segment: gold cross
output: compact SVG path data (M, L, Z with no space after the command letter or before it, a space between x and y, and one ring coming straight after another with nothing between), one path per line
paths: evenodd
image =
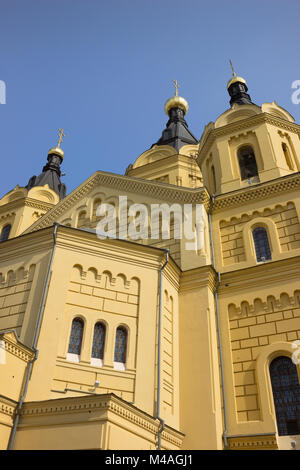
M174 85L175 89L175 96L178 96L178 89L179 87L178 82L177 80L173 80Z
M63 137L65 137L65 135L63 131L64 130L59 128L58 131L58 136L59 138L57 146L59 148L62 141Z
M229 60L233 75L234 76L236 76L236 73L235 73L233 65L231 60Z

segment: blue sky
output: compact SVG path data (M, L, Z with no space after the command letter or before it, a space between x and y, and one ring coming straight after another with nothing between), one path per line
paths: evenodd
M231 75L228 59L232 59L236 72L246 78L252 99L257 105L274 100L289 111L300 125L300 106L291 102L291 83L300 78L299 61L299 26L300 4L298 0L234 0L208 2L199 0L0 0L0 79L6 82L6 105L0 105L1 196L17 185L26 185L30 176L41 173L49 148L56 145L58 128L63 127L67 135L63 145L65 156L63 167L68 193L98 169L123 174L127 166L160 137L167 120L163 107L165 102L173 93L172 79L176 78L180 84L179 93L189 101L190 110L186 118L192 132L199 138L205 126L229 107L226 84Z

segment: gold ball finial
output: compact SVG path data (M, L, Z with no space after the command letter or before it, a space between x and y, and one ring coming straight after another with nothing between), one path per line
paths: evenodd
M52 155L54 154L60 156L63 160L64 156L64 152L60 147L63 137L65 137L65 135L63 129L59 128L58 131L58 142L56 147L50 149L48 153L48 155Z
M175 95L169 99L167 101L164 108L167 115L168 115L171 108L177 107L183 110L185 114L188 112L189 107L188 103L183 97L179 96L178 95L178 90L179 86L177 80L173 80L174 85L175 89Z
M227 89L234 83L239 82L243 83L247 86L246 80L243 78L239 76L237 76L234 70L234 68L231 60L229 60L232 71L233 77L229 80L227 85Z
M51 155L55 155L53 154L60 156L63 160L64 158L64 151L59 147L53 147L55 148L51 148L48 152L48 156Z

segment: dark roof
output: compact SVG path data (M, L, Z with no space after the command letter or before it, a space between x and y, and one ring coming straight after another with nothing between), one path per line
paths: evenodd
M182 146L190 144L194 145L199 143L196 138L191 132L188 127L188 125L184 118L184 111L177 107L170 109L169 114L170 119L169 119L160 139L153 145L169 145L174 147L178 152Z
M60 177L61 176L60 165L63 159L58 155L54 153L48 155L48 162L43 168L42 173L38 176L32 176L29 181L26 187L29 191L32 187L39 186L43 186L47 185L59 195L60 199L64 198L66 194L66 186L61 182Z

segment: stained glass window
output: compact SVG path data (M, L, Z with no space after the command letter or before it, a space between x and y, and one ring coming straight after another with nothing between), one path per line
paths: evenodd
M105 337L106 330L105 325L99 322L95 325L94 330L93 344L92 351L92 358L102 359L103 360L104 353Z
M114 361L117 362L126 364L126 359L127 339L127 332L125 328L123 327L118 327L116 333L115 349L114 354Z
M11 228L11 225L9 224L5 226L4 226L1 233L0 238L0 242L7 240L9 236Z
M68 353L73 354L80 355L83 333L84 324L82 320L79 318L75 318L72 323L72 326L70 338Z
M281 356L273 360L270 365L270 374L272 386L276 415L278 431L278 435L291 435L300 434L300 386L296 366L289 357Z
M259 262L261 261L270 260L271 258L271 253L267 232L263 227L258 227L253 230L253 237L255 248L257 261Z

